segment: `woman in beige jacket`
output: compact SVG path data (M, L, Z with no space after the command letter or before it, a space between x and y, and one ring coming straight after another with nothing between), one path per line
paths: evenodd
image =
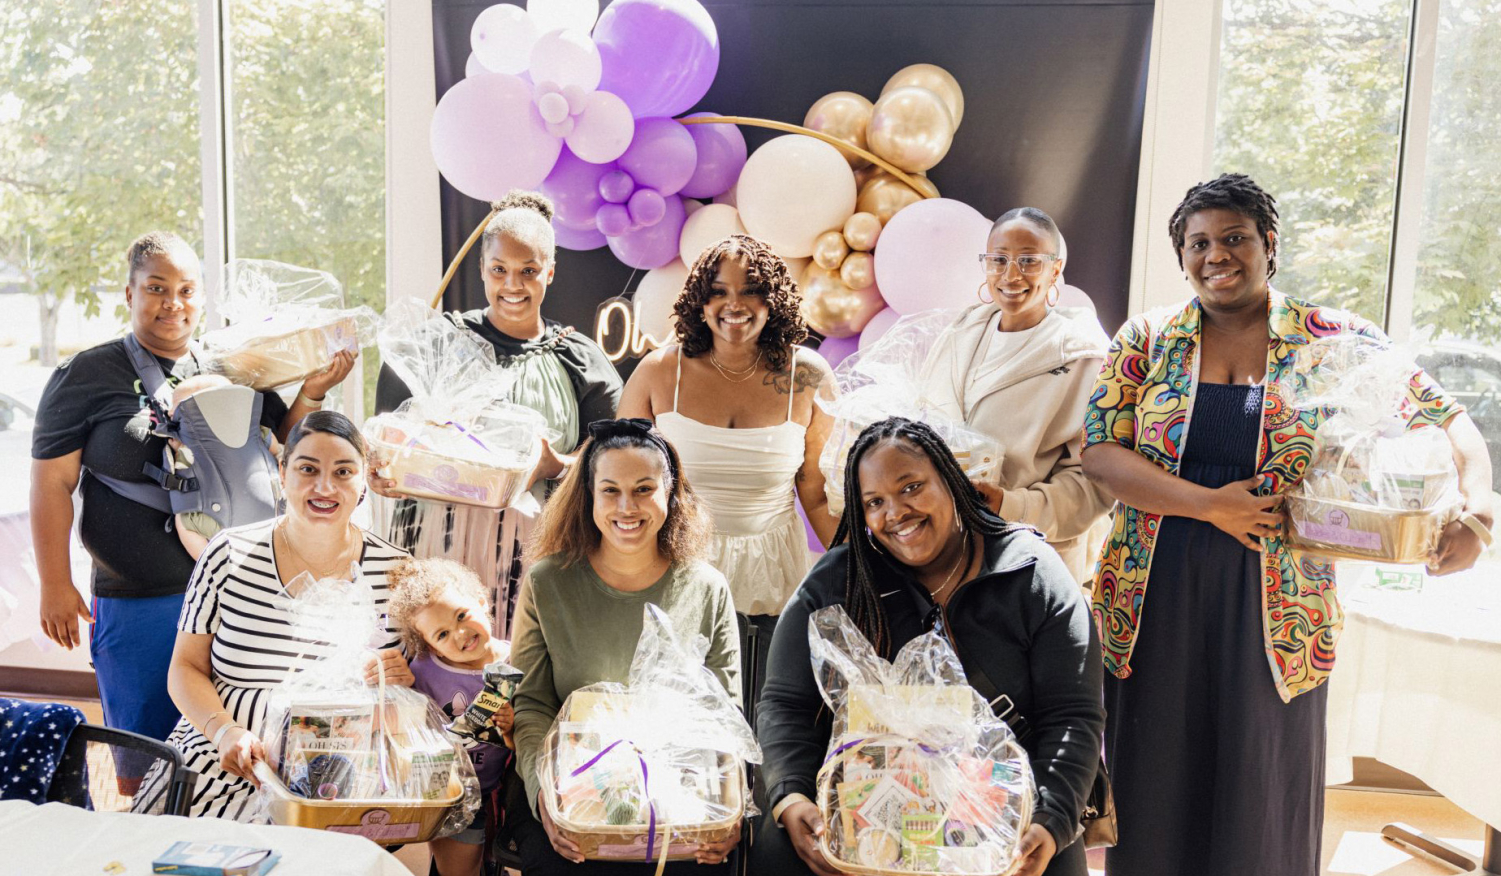
M1054 309L1064 264L1061 235L1051 217L1036 208L1018 208L1005 213L994 224L983 256L989 300L967 309L935 340L922 369L925 401L941 412L998 441L1002 452L999 485L980 484L992 508L1005 519L1027 523L1041 530L1080 583L1089 581L1089 532L1114 503L1085 478L1080 460L1084 411L1110 340L1091 313L1074 318Z

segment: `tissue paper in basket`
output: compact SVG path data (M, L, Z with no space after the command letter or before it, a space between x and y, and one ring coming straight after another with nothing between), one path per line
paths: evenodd
M811 615L808 632L815 677L835 717L829 752L817 778L817 801L828 828L820 845L831 865L845 872L873 874L1004 874L1015 868L1021 834L1031 820L1036 791L1028 758L1008 728L966 682L956 654L940 634L930 633L908 642L891 663L880 659L840 606L830 606Z
M455 422L436 423L417 420L408 409L371 418L364 427L366 438L386 462L379 473L396 481L396 494L491 508L506 508L525 490L527 478L538 460L545 424L538 412L504 402L494 402L472 418L468 426Z

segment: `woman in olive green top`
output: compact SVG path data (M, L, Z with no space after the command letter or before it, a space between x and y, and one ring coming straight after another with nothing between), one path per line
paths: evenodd
M735 615L726 578L701 559L710 531L708 516L680 473L678 455L645 419L592 422L587 443L542 515L528 553L540 559L532 566L518 601L510 661L526 674L514 698L514 738L531 812L508 812L526 873L631 874L655 869L646 863L586 862L574 843L557 834L540 803L536 764L544 738L569 693L597 682L626 682L642 627L644 605L655 604L668 614L675 630L685 638L703 634L710 644L703 661L738 703L739 646ZM668 865L667 873L717 874L735 841L700 846L695 861Z

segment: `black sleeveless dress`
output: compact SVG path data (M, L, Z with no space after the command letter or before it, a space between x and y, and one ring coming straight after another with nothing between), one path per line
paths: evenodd
M1208 522L1167 516L1161 522L1129 680L1106 676L1106 754L1112 775L1120 829L1120 844L1107 853L1107 876L1318 876L1323 815L1327 685L1283 702L1277 692L1264 646L1260 556ZM1254 475L1263 387L1199 383L1179 477L1213 489Z

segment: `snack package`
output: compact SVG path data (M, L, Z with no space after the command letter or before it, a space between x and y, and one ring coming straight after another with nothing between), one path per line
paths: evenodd
M505 745L501 731L491 723L492 716L503 704L512 702L516 690L524 676L523 672L503 661L497 661L486 666L483 671L483 687L474 700L446 729L452 734L464 740L499 746Z
M1003 451L998 441L972 429L940 409L930 397L924 374L927 358L959 315L956 311L937 310L902 318L871 347L846 358L834 370L834 391L821 390L816 401L835 421L819 461L831 514L840 515L844 507L844 480L849 451L864 428L887 417L898 416L927 423L943 438L968 476L975 481L997 483Z
M1417 368L1409 350L1352 333L1344 333L1316 340L1299 349L1278 390L1299 414L1314 414L1318 422L1313 453L1301 479L1287 495L1288 543L1313 554L1408 563L1423 563L1446 525L1463 507L1451 447L1444 430L1429 427L1407 428L1403 409L1411 376Z
M498 364L492 346L420 302L408 299L392 304L377 339L383 359L407 385L413 396L391 413L371 417L362 428L374 452L386 462L379 474L396 480L396 494L494 509L508 507L525 492L526 481L540 454L539 440L549 433L542 415L534 410L502 400L509 394L516 375Z
M881 659L841 607L836 604L811 615L808 632L814 675L834 717L828 757L818 775L818 804L827 826L820 848L832 867L850 872L893 874L1006 874L1015 867L1021 834L1030 823L1037 793L1028 757L1004 722L997 718L982 696L968 684L956 653L941 635L933 631L906 644L891 663Z
M468 826L481 805L478 779L467 754L444 734L444 716L426 697L406 687L365 684L365 666L385 637L369 586L360 581L315 580L303 574L272 600L293 619L291 647L311 642L321 656L287 678L270 693L263 737L270 763L258 765L260 807L271 822L360 834L381 842L416 842L456 833Z
M342 286L328 273L267 260L237 259L226 264L224 288L220 309L230 325L204 334L201 339L206 355L206 369L259 391L289 386L329 367L338 351L357 350L374 342L379 317L369 306L346 308Z
M759 763L762 755L742 712L702 660L709 644L699 635L691 644L679 641L663 611L648 604L641 635L626 684L602 683L579 689L569 696L544 740L538 763L544 806L560 833L577 843L587 859L654 861L692 859L700 843L719 842L738 835L742 818L755 812L746 788L746 763Z

